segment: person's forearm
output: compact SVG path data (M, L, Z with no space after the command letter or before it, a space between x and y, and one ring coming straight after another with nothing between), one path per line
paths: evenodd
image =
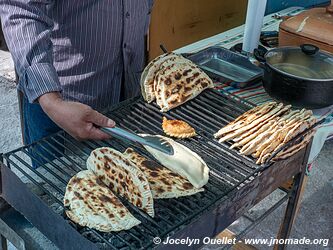
M110 137L101 131L98 127L114 127L115 123L114 121L92 109L92 108L84 104L77 102L72 102L63 100L59 92L51 92L43 95L38 98L39 103L44 111L56 124L67 132L75 138L80 140L89 139L106 139Z
M45 113L47 113L51 111L52 107L56 106L62 99L60 92L50 92L43 95L38 98L38 101Z

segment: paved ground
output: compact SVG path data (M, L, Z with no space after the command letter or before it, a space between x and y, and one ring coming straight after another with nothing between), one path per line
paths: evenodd
M306 237L310 239L320 238L329 239L331 242L330 246L323 247L315 246L293 246L288 249L333 249L333 172L333 142L327 142L317 161L317 166L314 170L309 180L302 205L293 231L291 237L296 238L301 238ZM12 81L7 80L13 78L11 61L7 59L9 55L0 51L0 148L0 152L6 152L21 145L21 141L19 121L18 106L15 87ZM0 215L21 237L25 239L28 249L57 249L47 239L22 216L12 209ZM279 222L283 213L283 206L265 220L244 238L269 238L274 237L278 229ZM250 215L254 217L261 213L268 203L277 198L279 194L274 194L252 210ZM240 220L231 227L236 230L244 226L244 222ZM272 249L266 246L256 246L261 249Z

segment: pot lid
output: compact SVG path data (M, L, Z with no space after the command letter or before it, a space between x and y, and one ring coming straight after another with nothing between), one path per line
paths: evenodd
M298 78L310 80L333 80L333 55L319 50L319 48L313 45L308 44L304 44L299 47L282 47L273 49L267 52L265 56L266 62L268 64L273 68L281 72Z
M330 45L333 45L333 0L331 0L331 4L325 8L315 8L307 10L299 14L289 18L284 21L280 23L280 28L288 32L296 34L296 35L305 37L309 39Z

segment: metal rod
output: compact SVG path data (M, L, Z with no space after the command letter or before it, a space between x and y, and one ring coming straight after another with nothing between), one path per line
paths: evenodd
M251 221L251 222L252 223L239 233L240 234L235 235L236 240L235 241L237 242L245 235L264 220L286 201L287 201L288 197L289 197L288 195L284 195L281 199L266 211L258 218L254 220L248 219L245 215L241 216L244 217ZM231 245L227 245L223 247L220 250L231 249L235 246Z
M34 184L43 190L46 194L50 195L51 199L52 199L56 202L60 204L62 204L62 202L57 198L50 193L46 188L41 185L36 180L20 167L14 162L6 157L6 160L10 162L11 162L12 165L18 170Z
M44 168L54 176L60 181L64 184L66 185L67 183L67 181L65 180L57 174L52 170L45 165L47 164L42 165L40 161L31 154L29 153L27 149L25 149L21 151L23 152L32 159L36 161L43 166L40 167ZM54 166L58 171L65 172L63 171L57 167L56 166L55 164L51 165Z
M65 145L67 143L72 145L73 146L79 151L83 153L83 155L87 155L86 154L86 152L82 150L82 147L80 147L73 143L72 140L69 140L65 137L67 136L61 135L62 140L63 138L64 144ZM64 149L69 151L74 155L78 157L83 161L87 160L86 159L82 157L82 155L77 153L69 147L64 147L66 148ZM56 139L56 145L57 143L60 147L61 146L61 142L60 144Z
M62 152L51 144L51 143L46 140L47 141L43 141L56 152L60 155L61 155L65 158L74 165L72 166L72 165L67 163L64 161L59 157L58 157L46 147L42 144L38 145L40 146L48 153L51 155L60 162L68 167L74 171L77 171L77 169L73 168L73 166L77 166L77 164L75 162ZM79 168L80 170L80 167Z
M45 181L45 183L49 184L51 187L60 193L64 193L63 192L59 187L55 185L43 175L38 172L38 171L33 168L23 160L15 154L11 155L24 165L32 172L38 176L41 180ZM43 186L39 184L38 186L41 187Z
M165 53L168 53L168 51L163 44L160 44L160 46L161 50Z
M288 200L289 196L290 195L284 195L278 202L271 207L261 216L257 219L249 226L245 229L239 234L236 237L237 240L241 239L244 235L245 235L251 230L259 224L265 219L274 211L279 207L286 201Z

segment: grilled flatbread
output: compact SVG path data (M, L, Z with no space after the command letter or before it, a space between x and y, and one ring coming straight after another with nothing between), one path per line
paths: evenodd
M168 135L173 137L180 138L189 138L195 136L196 134L195 130L187 123L183 121L179 120L169 120L165 117L163 117L162 127L164 132Z
M249 155L255 152L262 144L267 142L272 135L276 130L277 129L277 125L272 125L270 129L269 127L266 131L263 131L258 135L246 144L244 145L240 151L240 153L245 155Z
M183 56L172 53L168 53L158 57L148 64L141 76L141 89L143 97L148 103L152 102L155 98L157 103L160 107L162 112L167 111L184 103L189 100L194 98L205 89L208 88L213 87L213 83L209 77L197 66L191 61L183 57Z
M283 114L280 118L276 119L267 120L255 127L239 136L235 138L233 138L233 141L238 142L233 145L233 148L246 144L243 143L251 140L259 135L263 132L264 132L274 124L285 121L286 123L297 118L295 117L300 117L302 113L303 110L299 111L299 110L292 111L290 110Z
M269 102L271 103L264 104L256 107L246 112L235 120L231 122L226 126L220 129L214 136L215 138L219 138L223 136L223 135L234 131L241 128L242 127L249 124L256 119L264 115L278 105L278 104L274 102Z
M259 158L257 162L259 163L263 163L268 158L270 153L272 153L276 149L280 147L298 134L302 132L306 129L313 125L316 121L316 118L310 118L305 111L305 116L297 117L296 117L288 122L289 123L283 123L285 124L279 132L274 134L268 141L265 148L263 149L258 148L256 155L260 154ZM298 120L301 119L301 121Z
M160 106L162 113L176 107L194 98L201 93L204 89L213 87L213 83L211 80L201 69L194 65L189 63L188 64L181 62L175 62L165 69L158 72L155 77L155 89L156 103Z
M196 188L185 178L171 171L167 168L160 165L154 161L148 159L142 156L129 147L123 154L136 165L146 176L149 182L154 199L169 198L175 198L183 196L187 196L195 194L204 190L203 188Z
M312 131L308 133L304 136L304 137L302 141L295 145L281 152L274 157L273 160L274 161L282 160L287 158L293 155L305 147L309 142L313 136L315 132L316 131Z
M259 139L261 139L257 137L262 137L264 136L263 133L269 131L276 123L276 121L269 121L269 122L264 124L263 126L258 129L257 127L253 128L255 129L245 137L241 137L243 138L242 140L238 142L233 144L230 148L233 148L248 145L249 142L252 142Z
M71 220L80 225L95 229L104 232L127 230L141 223L141 222L134 217L121 202L112 192L109 188L105 186L93 172L89 170L84 170L72 177L67 185L64 200L64 205L67 209L65 210L66 214Z
M141 87L141 91L144 99L145 100L149 103L155 100L154 83L154 79L156 74L160 68L163 63L171 59L179 58L180 56L176 54L172 53L167 53L162 55L161 55L156 58L149 63L144 70L141 76L140 83Z
M146 177L139 168L138 168L121 153L111 148L104 147L93 150L87 161L87 169L91 170L113 191L117 194L125 198L134 205L146 212L151 216L154 217L153 199L148 181Z
M291 105L284 105L280 103L271 102L252 109L248 111L221 129L214 135L219 141L221 143L225 141L234 141L230 148L239 148L240 154L246 155L250 155L254 158L259 158L255 161L258 165L266 162L270 158L273 153L297 135L310 128L318 120L313 116L312 111L304 109L300 110L291 110ZM301 149L301 144L293 147L294 151L287 151L283 153L283 156L289 156ZM281 153L279 153L279 157L273 157L276 159L281 159Z
M288 110L291 107L283 107L283 104L281 103L279 104L264 116L260 117L249 124L240 128L225 136L219 139L219 142L223 142L231 139L236 137L245 132L257 126L263 122L271 120L276 117L280 114Z
M290 140L298 134L309 128L317 122L317 119L313 117L311 117L303 121L298 122L296 126L294 126L294 128L290 130L284 139L284 143L288 142Z
M272 153L280 144L284 139L290 128L290 127L285 126L287 127L282 128L278 133L272 135L272 139L269 145L266 146L260 153L259 159L256 161L259 163L264 163L265 161L269 156L266 156Z
M172 145L174 151L174 155L168 155L159 151L148 146L144 146L148 152L152 154L155 158L159 162L164 166L168 168L172 171L187 179L195 188L200 188L207 184L209 177L209 169L206 163L202 159L199 155L189 149L181 144L176 142L169 138L158 135L155 136L161 138L167 141ZM147 136L143 134L142 136Z

